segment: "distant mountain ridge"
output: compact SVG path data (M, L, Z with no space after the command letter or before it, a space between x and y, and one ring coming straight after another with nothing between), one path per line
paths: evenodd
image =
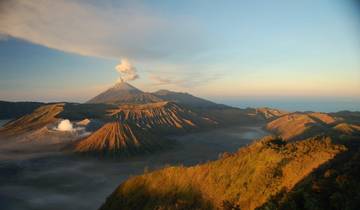
M288 113L287 111L279 110L280 109L275 109L267 107L263 107L261 108L256 108L256 113L257 113L263 116L263 118L267 120L271 120L279 117Z
M35 110L37 108L45 104L46 103L38 102L16 102L4 101L0 101L0 119L12 119L20 117L26 114L28 114Z
M168 101L172 101L181 104L196 108L215 108L228 107L228 106L220 104L215 103L211 101L197 97L187 93L177 92L166 90L160 90L153 93L156 96L164 100Z
M281 137L286 140L297 140L307 138L316 134L339 135L346 135L350 136L360 134L360 122L352 121L342 117L337 113L331 113L309 112L294 112L281 115L275 119L267 123L266 129Z
M118 82L112 87L103 92L86 102L87 103L94 103L115 104L120 104L131 103L140 104L163 101L161 99L150 93L146 93L125 82Z

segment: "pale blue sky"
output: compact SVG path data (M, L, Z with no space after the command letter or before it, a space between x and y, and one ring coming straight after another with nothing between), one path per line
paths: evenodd
M309 101L314 100L347 101L360 108L360 24L359 7L352 1L331 0L305 1L266 0L246 1L107 1L101 5L94 1L25 1L15 0L0 4L0 35L0 100L71 101L84 101L117 81L118 75L114 68L122 58L128 58L139 74L140 79L129 82L147 91L166 89L190 92L197 95L223 102L268 99L283 101L287 99L299 98Z

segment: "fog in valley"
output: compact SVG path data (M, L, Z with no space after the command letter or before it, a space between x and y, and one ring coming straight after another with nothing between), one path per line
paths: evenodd
M171 165L183 165L188 166L216 159L222 152L234 152L240 147L248 144L252 141L267 134L261 127L244 127L239 126L230 128L218 129L207 132L202 132L179 136L168 137L177 142L171 149L144 156L121 159L97 159L93 157L85 157L72 155L57 151L48 152L56 147L41 148L41 150L31 149L17 149L15 144L10 147L5 144L0 145L0 191L0 201L3 210L17 210L27 209L46 210L50 209L57 210L98 209L105 200L116 187L130 176L140 174L145 171L157 169ZM36 145L28 145L28 147L36 147ZM1 142L8 142L5 138Z

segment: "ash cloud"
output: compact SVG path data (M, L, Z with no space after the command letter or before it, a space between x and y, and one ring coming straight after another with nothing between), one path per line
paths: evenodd
M127 58L122 58L119 64L115 67L116 71L120 74L120 81L123 82L135 80L139 78L139 76L136 69L130 62Z

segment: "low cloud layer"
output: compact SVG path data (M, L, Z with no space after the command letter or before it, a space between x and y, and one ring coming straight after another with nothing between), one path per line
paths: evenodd
M0 1L0 33L2 38L8 36L21 39L48 47L77 54L111 58L116 58L127 56L136 59L145 59L157 57L168 56L173 53L185 55L200 50L204 47L201 40L201 28L197 25L195 20L188 20L188 17L179 17L165 18L160 15L161 13L146 5L139 2L124 1L115 3L110 1L99 4L94 1L60 0L53 1L43 0L9 0L7 1Z
M131 64L127 58L122 58L120 62L115 68L120 75L120 81L122 82L131 81L136 79L140 77L139 76L135 67Z

